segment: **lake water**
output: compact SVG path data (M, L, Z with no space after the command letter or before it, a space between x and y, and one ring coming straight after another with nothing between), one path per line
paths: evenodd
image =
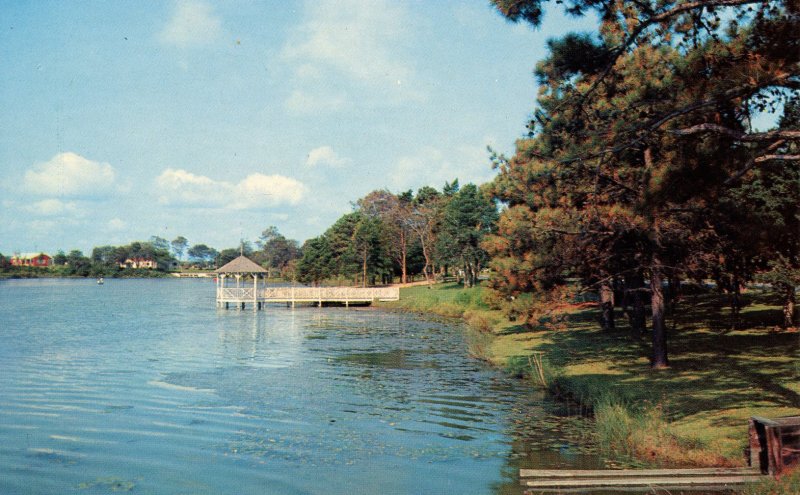
M218 310L214 304L214 284L209 280L108 280L100 287L92 280L0 280L0 494L140 493L151 494L302 494L521 493L517 477L519 467L603 467L600 458L587 452L574 440L584 420L559 417L558 407L524 384L470 357L465 329L449 323L371 309L269 307L261 311Z

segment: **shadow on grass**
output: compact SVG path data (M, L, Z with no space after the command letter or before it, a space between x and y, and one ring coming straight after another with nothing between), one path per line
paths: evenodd
M679 308L674 319L669 321L668 343L671 367L662 371L648 368L651 350L650 335L632 337L622 312L617 313L618 328L613 332L601 332L597 323L598 314L596 310L583 311L570 316L570 330L552 332L547 342L538 347L555 367L572 367L566 382L571 392L591 401L609 394L629 403L662 403L667 407L669 417L676 419L705 411L721 411L746 408L800 408L800 397L796 385L800 379L800 334L774 331L775 320L780 320L780 307L767 307L773 300L756 293L740 315L736 329L712 323L729 320L724 296L709 295L687 297Z
M496 335L502 336L509 335L518 335L522 334L539 333L547 330L543 327L533 328L527 325L521 324L506 327L502 331L498 331Z

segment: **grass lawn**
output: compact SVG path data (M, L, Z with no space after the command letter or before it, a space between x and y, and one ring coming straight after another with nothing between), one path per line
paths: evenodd
M501 314L488 308L481 300L481 288L464 289L454 284L442 284L431 287L414 287L401 290L401 301L384 306L461 318L490 335L480 352L488 360L515 373L527 375L540 384L595 408L599 434L605 443L640 460L663 465L740 465L744 463L748 418L753 415L772 417L800 414L800 334L776 329L780 319L780 307L770 294L752 291L745 295L746 306L742 311L737 326L732 328L725 297L714 294L687 296L678 304L676 312L668 318L670 367L664 370L651 370L649 366L650 347L649 336L632 336L622 313L617 312L617 331L610 333L600 332L597 312L593 309L576 309L570 313L567 329L534 331L505 320Z

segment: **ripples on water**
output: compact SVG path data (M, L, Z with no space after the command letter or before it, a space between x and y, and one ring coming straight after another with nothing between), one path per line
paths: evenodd
M119 492L164 494L445 493L520 493L515 472L535 455L538 467L570 466L597 467L598 459L565 442L545 410L546 403L529 390L469 357L460 329L402 314L359 309L269 307L261 312L216 310L213 301L213 283L199 280L108 280L103 287L84 280L0 281L0 494L108 493ZM541 422L536 432L523 435L527 424Z

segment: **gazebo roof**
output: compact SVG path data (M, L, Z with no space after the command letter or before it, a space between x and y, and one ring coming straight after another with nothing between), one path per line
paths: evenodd
M231 261L215 271L215 273L224 274L244 274L263 273L267 273L268 271L243 255L240 256Z

